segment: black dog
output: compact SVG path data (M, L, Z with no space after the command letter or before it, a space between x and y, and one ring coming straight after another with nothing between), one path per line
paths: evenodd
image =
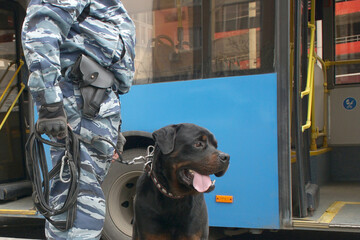
M155 141L155 147L153 159L145 168L145 173L138 179L135 202L135 213L133 233L133 239L138 240L183 240L187 239L191 240L208 239L209 231L207 209L204 199L203 192L209 192L213 190L215 181L211 181L209 175L214 174L219 177L225 173L229 165L229 155L217 150L217 143L212 133L206 129L193 124L184 123L184 124L173 125L167 126L158 130L153 133L153 137Z

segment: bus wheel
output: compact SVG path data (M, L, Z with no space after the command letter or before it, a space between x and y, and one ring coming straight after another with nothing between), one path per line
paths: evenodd
M106 216L102 239L113 240L130 240L132 235L133 213L133 200L135 195L136 181L143 171L143 164L127 165L116 162L114 162L111 166L109 171L102 185L102 187L106 200ZM131 160L135 157L146 155L146 149L141 148L127 149L122 155L124 160L127 161Z

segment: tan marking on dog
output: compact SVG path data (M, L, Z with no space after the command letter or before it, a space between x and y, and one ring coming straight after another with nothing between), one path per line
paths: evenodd
M145 236L144 240L172 240L171 236L170 235L170 234L145 234L144 238Z
M178 156L179 152L180 151L173 151L175 152L171 153L170 157L175 158Z
M182 236L176 239L181 240L201 240L202 234L201 230L200 232L197 233L193 235L189 236Z
M184 166L188 165L192 163L191 161L186 161L188 162L182 162L175 164L172 165L171 178L172 179L170 187L171 188L170 190L173 194L178 195L187 195L192 194L196 192L197 191L193 190L186 189L186 191L184 191L184 187L180 184L179 183L177 179L177 174L178 169Z
M180 168L186 165L188 165L192 163L192 161L185 161L187 162L182 162L175 164L173 164L173 167L175 171Z

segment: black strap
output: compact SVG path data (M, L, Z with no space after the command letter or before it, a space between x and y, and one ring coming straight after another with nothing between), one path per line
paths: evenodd
M127 162L123 160L122 154L115 144L112 141L105 137L99 136L94 136L90 141L85 138L80 136L81 135L77 135L77 137L79 140L92 146L95 142L104 141L108 143L113 147L119 158L117 159L113 159L120 163L129 165L134 163L131 162L133 161L129 161Z
M78 191L78 183L80 175L80 141L92 145L97 141L104 141L110 144L116 151L119 157L118 162L125 164L132 164L129 162L125 162L122 157L121 153L111 141L105 137L97 136L93 137L90 141L73 132L69 126L68 129L68 136L65 141L65 143L60 143L47 140L41 137L41 135L35 131L31 133L25 147L26 147L26 166L34 188L33 197L34 204L40 213L54 226L60 230L65 231L72 227L76 216L77 199ZM49 203L50 185L50 181L59 174L61 167L61 161L54 166L49 173L43 144L45 144L60 148L64 148L67 153L67 162L69 166L69 170L70 174L68 186L68 192L65 201L61 207L58 206L54 207ZM55 221L51 219L51 217L66 212L67 210L67 217L66 221Z
M84 21L89 14L90 12L90 3L87 5L86 5L81 14L78 16L77 21L80 23Z
M69 136L64 143L53 142L42 138L39 133L35 131L31 134L26 144L26 151L27 169L34 188L33 197L34 204L40 213L59 230L65 231L72 227L75 218L77 197L78 193L78 182L80 174L79 145L79 139L73 133L69 127L68 132ZM53 207L49 202L50 186L50 181L60 170L60 166L61 162L56 165L49 174L44 150L43 143L56 147L64 148L67 152L67 161L69 168L70 175L69 179L67 196L62 206ZM66 212L68 216L66 221L53 221L50 217Z

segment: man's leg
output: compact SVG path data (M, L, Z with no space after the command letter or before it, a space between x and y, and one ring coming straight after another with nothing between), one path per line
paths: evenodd
M76 218L73 227L66 232L62 232L50 224L47 223L46 235L48 239L99 239L100 237L104 222L106 210L105 207L105 198L101 188L101 184L110 166L112 158L112 154L105 154L97 149L91 147L84 143L80 143L80 153L81 165L79 185L79 191L77 201L77 205ZM55 206L61 206L65 199L67 194L68 184L62 183L57 176L54 181L51 193ZM96 145L100 148L112 153L113 151L109 144L101 143ZM63 154L63 150L55 150L52 154L55 159L60 160ZM67 215L63 214L53 218L58 219L65 220L66 216ZM67 171L63 178L68 179L68 171Z
M84 143L80 143L80 155L81 165L76 217L73 227L65 232L60 231L50 224L46 222L46 235L48 239L99 239L103 227L106 211L104 195L101 188L101 184L110 166L113 150L110 144L103 142L98 142L91 146ZM111 91L108 98L99 113L102 114L93 120L89 120L85 118L80 118L74 103L68 103L69 100L73 101L75 97L64 98L64 105L68 115L69 123L74 131L89 140L94 136L102 136L107 138L116 144L120 119L120 104L118 99ZM62 204L65 199L67 191L67 184L62 183L58 177L53 181L53 186L51 190L52 202L57 206ZM65 152L61 149L57 149L52 152L53 162L59 161ZM53 218L65 220L67 215L63 214ZM63 178L67 179L66 174ZM77 95L76 99L79 99Z

